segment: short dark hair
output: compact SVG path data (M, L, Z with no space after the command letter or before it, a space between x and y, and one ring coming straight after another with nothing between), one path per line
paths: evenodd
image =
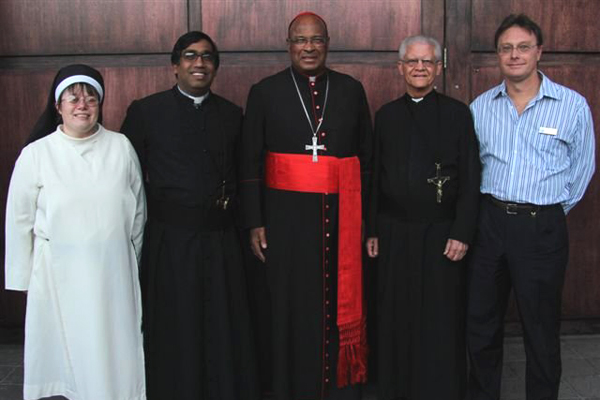
M536 45L540 46L543 45L543 37L541 28L532 20L528 16L524 14L510 14L504 19L498 28L495 34L495 39L494 41L496 49L498 46L498 41L500 37L505 31L514 26L520 27L535 35L536 39Z
M171 55L171 63L174 65L179 65L182 51L191 45L198 42L204 40L208 41L211 45L213 50L214 60L215 69L218 69L220 62L219 53L218 49L216 45L209 35L199 31L190 31L181 36L177 41L174 46Z

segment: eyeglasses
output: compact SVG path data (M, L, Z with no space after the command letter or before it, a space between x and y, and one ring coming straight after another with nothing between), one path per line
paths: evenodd
M98 106L99 102L98 98L94 96L89 96L81 97L74 95L68 95L61 100L61 101L66 103L72 106L77 106L80 102L82 99L86 106L93 107L94 107Z
M530 52L533 48L537 47L537 45L524 44L520 44L516 46L514 46L510 44L503 44L505 45L500 45L497 50L499 54L505 55L510 54L512 53L515 48L519 54L526 54Z
M408 67L412 68L417 67L420 61L424 67L430 69L428 68L433 68L435 64L436 64L440 61L435 60L423 59L409 59L405 60L400 61L408 66Z
M303 46L310 42L312 44L317 47L323 46L327 43L328 39L327 37L321 36L315 36L308 38L300 36L300 37L289 38L287 39L288 43L299 46Z
M185 60L191 62L195 62L199 57L204 62L210 63L214 63L216 58L215 54L208 52L199 53L194 51L186 51L184 52L183 52L181 57Z

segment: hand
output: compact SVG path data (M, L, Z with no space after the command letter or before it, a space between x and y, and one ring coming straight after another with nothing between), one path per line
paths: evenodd
M259 228L254 228L250 230L250 244L253 254L263 262L265 262L266 258L263 252L263 250L267 249L267 243L265 231L265 227L257 227Z
M378 238L376 237L372 237L367 239L366 244L367 252L368 256L372 258L376 258L378 255Z
M468 249L468 244L452 239L448 239L445 249L443 254L452 261L460 261L465 255Z

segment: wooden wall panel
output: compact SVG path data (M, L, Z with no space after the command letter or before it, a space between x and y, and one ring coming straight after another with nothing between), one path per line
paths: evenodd
M125 67L121 68L99 68L104 77L106 90L106 97L103 109L103 123L106 128L118 131L122 123L129 105L133 100L142 98L153 93L171 88L177 82L169 64L162 66Z
M597 173L592 179L591 183L583 199L568 215L568 221L570 240L570 254L563 296L563 315L571 318L600 316L600 297L597 289L600 285L600 275L597 270L600 263L600 249L597 244L600 237L600 226L597 222L600 214L600 177ZM595 123L597 160L600 153L600 94L596 89L600 84L600 64L593 64L583 65L572 63L559 62L555 59L548 65L541 63L540 68L549 78L558 83L563 84L577 91L585 97L590 105ZM471 77L473 97L498 84L501 80L498 68L488 62L481 66L474 65ZM516 320L516 309L512 306L510 318Z
M0 4L0 24L2 31L0 38L0 55L100 54L164 52L170 51L177 37L187 30L187 0L144 0L123 0L119 1L101 0L2 0Z
M303 11L311 11L320 15L327 21L332 50L367 50L372 51L395 50L402 39L406 36L419 33L421 29L421 0L310 0L276 1L270 0L238 1L204 0L202 4L202 26L205 31L219 39L219 46L227 50L244 51L281 50L285 48L288 24L294 16Z
M471 21L472 33L472 51L494 51L494 33L504 17L511 13L524 13L530 16L541 27L544 34L544 49L548 51L570 52L571 51L596 52L600 50L600 38L597 27L600 16L600 8L597 0L499 0L495 1L483 0L473 0Z

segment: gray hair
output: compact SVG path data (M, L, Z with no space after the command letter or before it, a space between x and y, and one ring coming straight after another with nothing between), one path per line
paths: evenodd
M417 44L417 43L430 45L434 47L434 55L437 61L440 61L442 57L441 47L438 41L432 37L421 35L416 35L405 38L402 42L399 48L399 56L400 60L403 60L406 54L407 49L410 45Z

